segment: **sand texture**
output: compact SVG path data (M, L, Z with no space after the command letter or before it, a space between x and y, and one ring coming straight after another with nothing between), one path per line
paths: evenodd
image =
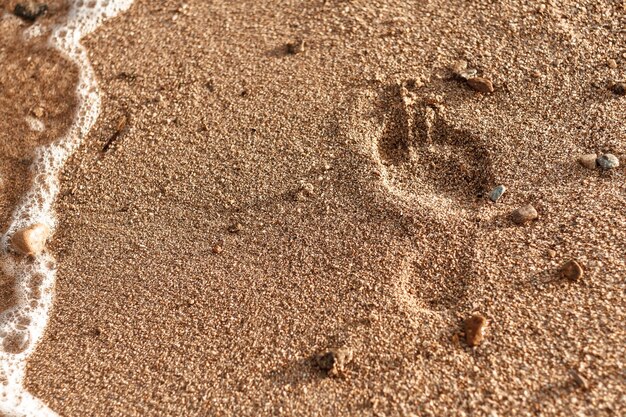
M76 103L74 92L77 81L77 71L57 52L47 45L47 34L52 23L63 17L66 7L59 1L52 1L46 16L40 19L41 33L31 31L31 36L23 35L31 25L12 15L6 15L0 19L0 230L4 233L13 210L29 186L31 173L29 168L36 148L51 143L66 131L72 120ZM0 312L15 304L14 282L0 269ZM6 10L14 10L15 1L0 1L0 14Z
M29 362L27 387L62 416L271 416L617 416L626 414L626 300L626 98L610 86L626 78L626 5L619 1L337 1L136 1L130 9L84 40L103 92L103 110L97 125L61 175L62 191L56 207L59 223L50 249L58 263L55 303L45 336ZM69 122L73 101L65 96L77 76L66 63L61 74L54 73L56 54L5 46L3 35L13 29L0 25L0 169L6 184L23 184L27 177L24 159L44 138L57 136ZM53 100L66 97L44 113L56 121L41 134L29 133L23 119L40 100ZM622 165L613 169L585 168L576 159L590 153L615 155ZM18 194L18 185L0 186L0 221L7 218ZM9 94L14 73L44 71L46 75ZM576 260L584 272L570 279L559 270L568 260ZM513 211L531 204L538 217L516 222ZM495 204L488 195L500 183L507 189ZM318 356L333 348L337 362Z

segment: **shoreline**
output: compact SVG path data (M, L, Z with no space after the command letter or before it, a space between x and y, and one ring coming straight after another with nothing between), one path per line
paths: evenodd
M95 77L84 48L80 42L81 38L96 29L99 24L129 6L132 0L123 0L113 3L97 1L86 4L79 2L70 3L69 9L52 1L52 12L48 5L36 6L17 3L14 8L14 16L4 14L2 24L12 34L2 52L9 51L19 57L21 52L27 55L25 68L9 59L9 67L18 73L14 80L15 88L7 89L5 99L19 100L22 93L28 98L20 106L30 106L29 113L23 117L31 134L17 140L22 142L22 151L28 152L30 144L28 186L13 210L10 221L1 239L3 286L10 291L3 291L5 309L0 314L0 337L2 344L0 363L2 383L0 391L0 413L13 416L56 416L55 412L24 388L26 362L38 344L47 324L52 303L56 269L55 259L45 250L46 243L54 233L56 224L55 214L52 208L59 191L58 176L67 160L80 145L98 118L100 109L100 95ZM31 50L19 51L20 40L28 46L32 46L61 62L71 62L71 70L59 77L57 85L37 85L37 76L50 77L47 72L56 70L54 59L50 62L32 61ZM53 137L46 136L57 132L53 129L47 129L42 117L47 116L44 106L55 105L54 112L63 114L71 110L72 120L63 134ZM31 145L33 132L45 133L35 148ZM30 24L22 33L15 33L14 28ZM18 107L13 115L19 117L23 110ZM25 77L28 71L34 73L31 80ZM35 93L42 93L44 97L37 100ZM67 92L69 86L73 86L74 94ZM11 133L20 135L19 127ZM53 19L46 19L49 11ZM76 82L68 85L68 79ZM22 184L11 184L15 188ZM4 78L2 84L8 84Z

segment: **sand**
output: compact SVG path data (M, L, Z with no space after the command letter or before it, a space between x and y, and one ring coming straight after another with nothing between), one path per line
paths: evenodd
M609 83L626 78L625 7L619 2L415 2L393 1L154 2L138 0L129 11L98 30L85 41L103 92L103 113L88 139L64 171L57 209L59 224L50 249L59 263L55 302L47 332L29 363L26 387L61 415L321 415L433 416L452 415L620 415L626 413L625 354L626 163L626 99L609 90ZM317 367L315 356L332 348L349 348L354 359L331 377ZM576 158L591 152L616 154L623 166L607 172L580 167ZM494 93L476 92L452 70L461 59L494 85ZM464 321L473 314L482 314L488 322L481 344L470 348L463 337ZM12 139L14 145L0 151L13 173L38 139ZM560 279L559 266L574 258L584 267L584 276L576 282ZM529 203L538 211L538 219L519 226L511 221L510 213ZM2 119L25 116L28 107L1 107ZM495 204L487 194L500 183L508 190ZM24 173L9 178L10 184L24 184ZM13 192L3 207L11 207L19 193ZM17 49L11 63L27 59ZM304 38L304 50L288 47Z
M28 188L30 181L30 166L35 149L39 146L49 144L64 133L71 123L76 103L74 92L77 81L77 71L59 54L48 46L46 41L48 30L43 30L41 36L24 37L23 33L30 25L16 17L9 15L0 21L0 230L5 231L14 208ZM14 293L14 281L10 279L0 269L0 312L15 304ZM66 11L65 5L59 1L50 2L49 13L40 19L41 28L48 27L63 16ZM15 1L1 1L0 12L7 10L14 10Z

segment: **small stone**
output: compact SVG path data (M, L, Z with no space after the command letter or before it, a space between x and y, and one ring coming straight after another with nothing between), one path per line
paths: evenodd
M503 185L499 185L495 188L493 189L489 195L489 197L493 202L497 202L506 191L506 187Z
M482 93L492 93L494 90L493 84L489 79L481 77L472 77L467 79L467 82L470 87L475 90Z
M476 69L469 68L459 73L458 76L465 80L476 77L477 71Z
M19 17L23 19L28 21L33 22L39 17L45 14L48 10L48 5L29 0L23 2L17 3L14 9L14 14Z
M557 254L557 252L555 250L549 249L548 248L547 253L550 258L555 258Z
M538 214L535 208L531 205L525 205L512 212L511 217L512 220L515 224L522 225L530 221L538 219Z
M475 77L477 73L477 69L468 68L468 64L467 61L462 60L457 62L451 67L453 74L457 77L465 80Z
M33 111L34 116L41 119L44 115L44 110L41 106L34 108Z
M223 249L221 245L217 245L217 244L212 247L212 252L215 254L219 254L223 252Z
M228 231L231 233L239 233L243 228L241 224L240 223L236 223L229 226Z
M589 154L587 154L583 155L578 158L578 163L582 166L588 169L596 169L597 165L596 161L597 159L597 154L593 153Z
M578 262L574 260L570 260L561 266L559 270L559 275L560 273L561 278L566 279L573 282L577 281L583 277L584 272L581 266Z
M626 82L614 82L610 87L611 90L614 94L623 96L626 95Z
M45 248L46 242L50 235L50 231L49 227L42 223L38 223L18 231L11 237L11 246L19 253L25 255L36 255L42 252Z
M486 318L482 314L476 313L471 316L465 320L464 326L464 330L467 344L471 347L477 346L481 343L484 338L484 334L483 331L487 324Z
M343 347L345 348L339 348L331 349L324 353L316 356L315 359L316 365L330 376L339 376L344 374L346 366L353 360L354 353L351 348Z
M616 69L618 66L618 65L615 59L608 59L607 62L607 66L612 69Z
M599 156L596 161L599 167L600 166L603 170L608 170L619 167L619 160L615 155L611 154L605 154L600 156Z
M29 115L28 115L24 117L24 118L30 129L35 132L43 132L45 129L45 124L40 120Z
M305 41L302 39L298 39L297 41L291 42L287 44L287 51L288 53L293 55L298 54L304 52L305 48Z

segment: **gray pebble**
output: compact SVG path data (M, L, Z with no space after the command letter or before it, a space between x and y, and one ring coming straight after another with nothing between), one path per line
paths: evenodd
M615 168L619 166L619 161L617 157L615 155L611 154L605 154L600 156L596 159L598 166L605 170L609 170Z
M493 202L497 202L500 198L505 192L507 188L503 185L499 185L493 189L489 195L489 197Z

